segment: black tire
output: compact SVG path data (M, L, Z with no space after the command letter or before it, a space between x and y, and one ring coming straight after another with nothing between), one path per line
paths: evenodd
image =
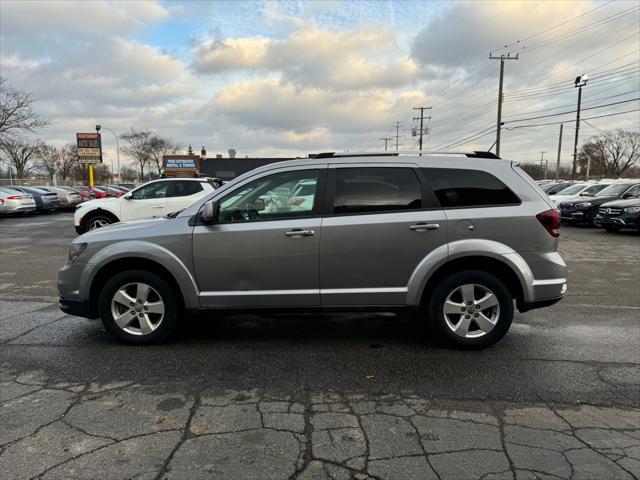
M87 232L103 226L109 225L118 222L112 216L102 213L92 213L94 214L89 214L83 219L81 227L82 227L82 234ZM106 225L97 226L101 223L106 224Z
M621 228L620 226L612 225L602 225L602 226L606 231L611 232L617 232L622 229Z
M598 227L598 226L595 221L596 219L597 213L597 209L595 209L589 213L587 218L587 222L588 226L593 227Z
M131 270L117 274L108 281L100 293L98 306L101 319L107 331L124 343L136 345L148 345L160 343L168 338L176 327L179 310L179 304L174 292L168 284L158 276L151 272L138 270ZM164 304L164 315L158 323L154 330L146 334L136 334L126 331L117 325L114 319L112 311L112 301L116 292L125 286L133 283L143 283L149 286L154 290L154 302L156 294ZM135 329L135 322L130 328ZM133 315L133 322L137 321Z
M514 313L514 300L509 290L501 280L495 276L484 271L474 270L455 272L440 282L434 290L428 302L429 323L432 330L451 345L457 348L468 349L481 349L492 345L499 341L508 331L512 322ZM448 325L444 312L445 301L450 294L460 287L466 284L474 284L490 290L496 297L499 307L499 313L493 329L482 335L474 338L470 338L458 335ZM475 321L471 315L471 324L470 329L473 335L474 326L479 329L479 324L474 325Z

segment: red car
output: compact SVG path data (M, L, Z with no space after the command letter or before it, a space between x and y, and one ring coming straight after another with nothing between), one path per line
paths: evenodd
M95 199L107 198L112 197L110 193L104 190L100 189L96 187L80 186L81 189L92 194L93 194Z

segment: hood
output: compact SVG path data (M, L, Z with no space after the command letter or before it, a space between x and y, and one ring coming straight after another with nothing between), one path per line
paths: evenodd
M605 203L601 206L614 207L619 207L621 208L635 206L640 206L640 198L632 198L630 199L621 199L608 202Z
M82 207L96 207L96 208L104 206L105 207L109 206L116 209L120 205L121 199L117 197L111 197L109 198L94 199L82 203Z
M91 242L110 241L120 239L132 239L145 236L152 236L157 228L161 228L166 222L172 220L165 218L151 218L121 222L87 232L77 237L77 241L82 242Z

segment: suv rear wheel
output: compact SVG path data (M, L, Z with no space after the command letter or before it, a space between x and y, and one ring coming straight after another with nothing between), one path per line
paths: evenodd
M514 313L513 298L507 287L500 279L486 272L469 270L455 273L443 280L435 289L429 303L429 318L432 328L441 336L454 346L464 348L484 348L497 342L506 334L511 324Z
M166 282L156 275L145 271L126 271L112 277L104 287L99 298L99 313L105 328L111 333L124 342L132 344L142 345L159 343L168 337L174 329L177 322L178 304L174 294Z

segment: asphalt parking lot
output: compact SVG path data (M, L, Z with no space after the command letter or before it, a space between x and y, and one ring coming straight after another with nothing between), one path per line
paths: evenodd
M510 332L498 345L483 351L451 351L423 334L418 322L390 315L276 316L249 315L196 319L185 324L177 339L168 345L142 348L122 346L105 333L100 323L63 315L56 305L56 273L66 259L68 244L75 234L69 212L24 218L0 218L0 468L4 478L271 479L470 479L632 479L640 476L640 236L633 233L611 234L598 229L566 227L561 230L561 251L569 266L569 291L566 299L553 307L517 315Z

